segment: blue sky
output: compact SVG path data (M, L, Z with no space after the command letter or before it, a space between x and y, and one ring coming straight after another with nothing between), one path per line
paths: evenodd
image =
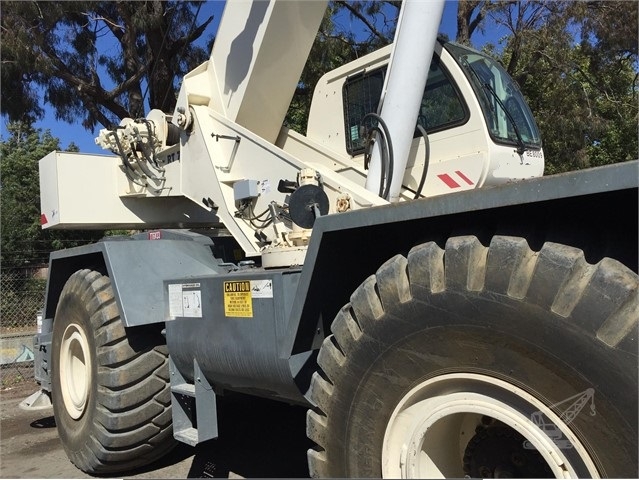
M79 146L82 153L101 153L106 154L110 153L95 145L94 139L102 127L100 126L93 132L86 131L80 124L71 124L56 120L54 112L45 104L45 117L40 121L36 123L36 127L45 130L49 129L54 136L60 138L61 145L64 149L72 142ZM207 31L202 37L205 42L218 28L224 1L206 1L199 14L198 20L201 21L214 14L214 20ZM453 40L456 34L456 19L457 1L446 1L443 18L439 29L440 33L446 34ZM6 118L3 116L0 135L6 139ZM487 39L473 37L474 41L478 40L480 44Z

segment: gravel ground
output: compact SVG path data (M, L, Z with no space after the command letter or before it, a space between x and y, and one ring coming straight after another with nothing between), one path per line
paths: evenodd
M240 395L221 397L218 406L220 438L203 443L194 448L180 443L170 455L144 469L124 475L120 474L116 478L249 478L262 477L297 478L308 477L306 451L311 445L305 436L305 409ZM93 478L79 470L67 459L57 434L52 409L33 411L23 411L17 406L22 400L39 389L34 382L25 382L11 388L0 390L0 478Z

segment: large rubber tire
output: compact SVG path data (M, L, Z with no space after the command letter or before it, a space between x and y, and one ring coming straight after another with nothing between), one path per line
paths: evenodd
M60 439L69 458L78 468L88 473L103 474L126 471L149 464L168 452L176 444L173 438L167 349L160 331L124 329L109 278L95 271L81 270L74 273L65 284L57 307L53 328L52 357L52 399L55 419Z
M547 242L539 252L533 252L523 238L496 236L486 248L473 236L450 238L443 250L433 242L414 247L406 257L394 256L360 286L332 323L332 335L326 338L317 357L321 370L313 375L309 396L314 406L307 414L307 435L318 445L308 452L309 469L313 477L439 477L489 476L499 474L493 462L504 448L519 448L523 440L531 441L544 456L527 460L531 476L582 476L637 477L637 327L639 312L637 275L621 264L606 257L594 266L587 263L581 250ZM537 452L519 451L505 470L511 477L521 475L522 456ZM549 430L540 429L533 418L541 412ZM560 438L571 440L566 446L556 441L558 431Z

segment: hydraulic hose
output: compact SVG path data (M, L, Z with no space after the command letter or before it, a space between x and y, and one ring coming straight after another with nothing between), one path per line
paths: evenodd
M394 164L394 156L392 142L388 127L380 115L373 113L369 113L362 118L362 125L368 118L372 118L378 122L378 126L372 128L368 140L369 146L372 139L372 134L376 132L380 134L380 149L382 161L382 166L380 180L380 186L378 195L386 200L389 194L392 181ZM387 176L385 170L389 171Z
M145 150L144 154L149 162L154 164L155 168L162 172L165 170L160 167L158 163L156 154L155 149L152 145L151 140L153 137L153 133L151 123L148 119L141 119L137 121L145 124L149 141L149 147L151 151L151 158L149 158Z
M114 139L118 149L118 153L124 165L124 172L128 179L133 183L146 188L146 185L139 182L133 176L135 170L126 156L120 141L115 131L111 131L110 134Z
M424 186L426 178L429 165L430 157L430 144L428 135L425 129L418 123L417 128L424 140L425 144L425 161L423 170L422 174L414 199L418 199L421 195L422 190Z
M375 142L374 135L378 133L382 161L381 163L380 184L378 190L378 194L381 198L384 190L384 182L388 160L387 159L387 146L384 134L382 130L379 127L373 126L369 131L367 139L367 150L365 154L365 169L367 169L371 159L373 146Z

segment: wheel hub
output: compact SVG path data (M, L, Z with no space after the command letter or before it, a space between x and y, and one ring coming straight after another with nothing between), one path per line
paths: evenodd
M467 445L463 460L463 468L466 475L476 478L553 478L552 472L537 450L524 448L525 438L515 430L503 424L498 425L478 426L475 435ZM489 418L485 416L482 421Z
M89 391L91 383L90 350L86 335L83 329L78 324L71 324L66 327L63 336L60 351L60 385L65 408L70 417L76 420L80 418L85 410L89 395Z
M489 478L538 477L575 478L581 476L598 477L598 473L591 458L578 439L561 419L536 398L516 386L495 378L476 374L447 374L427 380L411 390L400 401L388 421L382 448L382 476L386 478L442 478L470 476ZM533 421L533 413L541 412L548 417L574 448L564 449Z

